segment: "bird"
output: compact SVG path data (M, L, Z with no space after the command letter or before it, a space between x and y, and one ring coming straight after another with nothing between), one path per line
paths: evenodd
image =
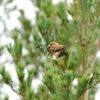
M58 58L66 56L65 57L65 59L67 55L66 48L67 50L67 46L60 44L56 42L50 42L50 45L49 43L48 48L50 48L50 49L53 54L53 59L56 64L60 65L62 70L65 72L66 68L66 64L63 58L62 61L60 58L58 62L57 60Z
M49 43L48 48L50 48L50 49L53 54L53 59L55 60L59 58L64 56L65 55L65 51L67 47L67 46L60 44L56 42L50 42L50 45Z

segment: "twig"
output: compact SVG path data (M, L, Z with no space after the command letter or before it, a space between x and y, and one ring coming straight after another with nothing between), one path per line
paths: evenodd
M22 96L15 90L11 84L7 84L13 91L14 92L17 94L18 94L18 95L21 99L22 100Z
M67 0L65 0L66 5L67 4Z
M90 72L92 72L95 62L97 53L99 49L100 45L100 37L97 43L93 57L90 63L90 69L89 67Z
M91 73L93 71L94 63L95 65L96 56L100 46L100 37L97 43L93 57L90 63L89 71L88 69L87 71ZM87 89L83 96L82 100L88 100L88 89Z

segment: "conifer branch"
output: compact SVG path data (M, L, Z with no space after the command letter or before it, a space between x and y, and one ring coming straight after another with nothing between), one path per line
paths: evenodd
M97 43L93 57L90 63L90 72L92 72L95 62L97 53L100 47L100 37Z
M100 37L97 43L93 57L90 63L90 67L88 71L88 72L92 73L95 62L97 53L99 49L100 45ZM83 96L82 100L88 100L88 91L87 89ZM97 81L96 85L98 83Z
M14 92L22 99L22 96L19 94L21 93L19 93L15 90L11 84L7 84L13 91Z

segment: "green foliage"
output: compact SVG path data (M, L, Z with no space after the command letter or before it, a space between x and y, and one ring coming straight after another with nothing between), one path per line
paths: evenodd
M53 9L52 2L51 0L43 0L41 4L41 6L47 17L49 17L51 14Z
M70 55L71 51L69 47L67 47L64 52L65 57L64 55L64 61L68 69L70 65Z
M64 90L66 90L66 84L64 83L66 83L64 79L66 78L64 76L62 70L59 69L60 65L59 67L57 66L56 66L55 62L54 62L50 59L49 58L49 62L45 63L44 68L44 77L43 84L44 82L43 87L45 83L46 86L48 90L49 89L50 94L49 92L48 95L48 100L50 97L50 100L52 100L59 99L60 100L60 99L65 100L67 96L66 92L68 92ZM44 92L46 92L45 90Z
M2 52L3 48L1 45L0 50L0 54Z
M0 3L4 2L2 1L4 0L0 0Z
M37 49L43 52L45 54L47 51L46 44L44 40L39 33L34 33L34 37L33 35L34 40L38 40L33 42L35 43L33 43L35 47L39 48Z
M100 71L98 70L100 65L99 61L100 62L99 58L95 64L93 72L95 78L99 81L100 81Z
M3 67L1 68L0 69L0 73L2 76L2 80L7 84L12 84L12 82L10 74L6 71L4 67Z
M27 31L30 31L32 28L30 20L28 20L25 16L23 11L21 9L20 11L21 15L22 15L19 19L22 25L23 25L23 29ZM28 32L27 36L29 34Z
M58 4L58 9L57 14L62 20L66 20L67 18L66 5L65 3L61 2Z
M15 71L16 71L19 83L18 86L18 91L13 88L14 86L13 82L12 82L10 74L6 71L5 66L5 64L0 69L0 74L2 78L0 81L0 85L1 83L5 83L16 93L17 93L22 100L81 100L82 97L86 90L90 89L89 90L91 94L89 94L89 98L91 97L93 100L94 92L96 92L91 90L97 88L94 86L100 82L100 61L96 59L93 70L88 72L93 56L94 58L94 53L96 46L97 41L100 36L100 12L99 14L100 8L100 4L98 0L73 0L73 2L70 7L66 5L65 1L57 3L59 4L54 5L51 0L31 0L31 3L36 6L38 10L36 13L36 21L35 25L32 25L32 23L25 15L25 14L24 10L18 10L17 7L13 7L9 9L8 10L7 5L12 2L14 1L12 0L7 0L7 3L2 0L0 2L0 3L4 6L6 14L4 15L9 16L10 12L17 10L20 14L19 21L22 27L23 28L16 28L9 32L10 36L14 42L14 44L9 44L5 46L0 46L0 57L3 53L4 47L6 47L10 55L12 56L13 60L12 62L15 66ZM65 51L64 52L64 56L60 58L59 57L56 61L52 59L52 53L47 46L52 41L58 42L58 43L66 46L67 47ZM39 78L41 71L43 74L43 78L40 80L43 82L41 83L36 93L33 89L32 84L33 79ZM77 85L73 84L73 79L77 79L78 84ZM5 26L5 19L4 21L2 17L0 17L3 21ZM69 18L69 14L72 19L71 21ZM27 71L27 76L26 78L25 71ZM8 30L4 30L5 34L8 32L6 31ZM24 50L26 50L26 53L24 53ZM92 72L93 76L91 77ZM6 25L5 28L6 29Z
M7 49L14 59L14 60L16 63L21 59L22 55L22 48L23 48L22 44L19 40L18 38L18 34L16 33L15 32L13 36L14 38L14 45L9 44L9 45L6 46Z
M40 16L39 20L37 22L38 27L42 34L44 35L48 33L51 33L53 29L53 20L49 18L45 18L45 16Z
M5 100L9 100L9 98L7 96L3 99Z
M44 16L39 16L39 19L38 17L37 23L39 30L41 33L46 43L49 44L51 40L55 40L54 39L53 35L54 37L53 33L54 34L53 32L54 24L52 19L48 18L47 18ZM51 35L51 36L50 37L50 35Z
M17 67L17 73L19 77L19 80L22 81L24 80L24 70L25 66L22 62L18 62L17 65L18 69Z
M65 72L66 77L67 85L70 85L74 78L73 73L71 70Z
M90 76L85 74L82 78L79 79L79 82L77 88L77 98L81 97L79 96L81 95L89 88L90 84L91 77Z

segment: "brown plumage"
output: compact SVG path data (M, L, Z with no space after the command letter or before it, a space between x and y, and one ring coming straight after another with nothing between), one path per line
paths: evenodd
M66 46L59 44L55 42L51 42L48 46L53 54L54 55L53 59L56 60L56 59L65 55ZM66 68L66 66L64 62L64 61L60 62L59 62L61 67L64 72L65 72Z
M59 44L55 42L51 42L48 46L53 54L54 55L54 59L56 59L60 57L64 56L64 52L66 48L66 46Z

